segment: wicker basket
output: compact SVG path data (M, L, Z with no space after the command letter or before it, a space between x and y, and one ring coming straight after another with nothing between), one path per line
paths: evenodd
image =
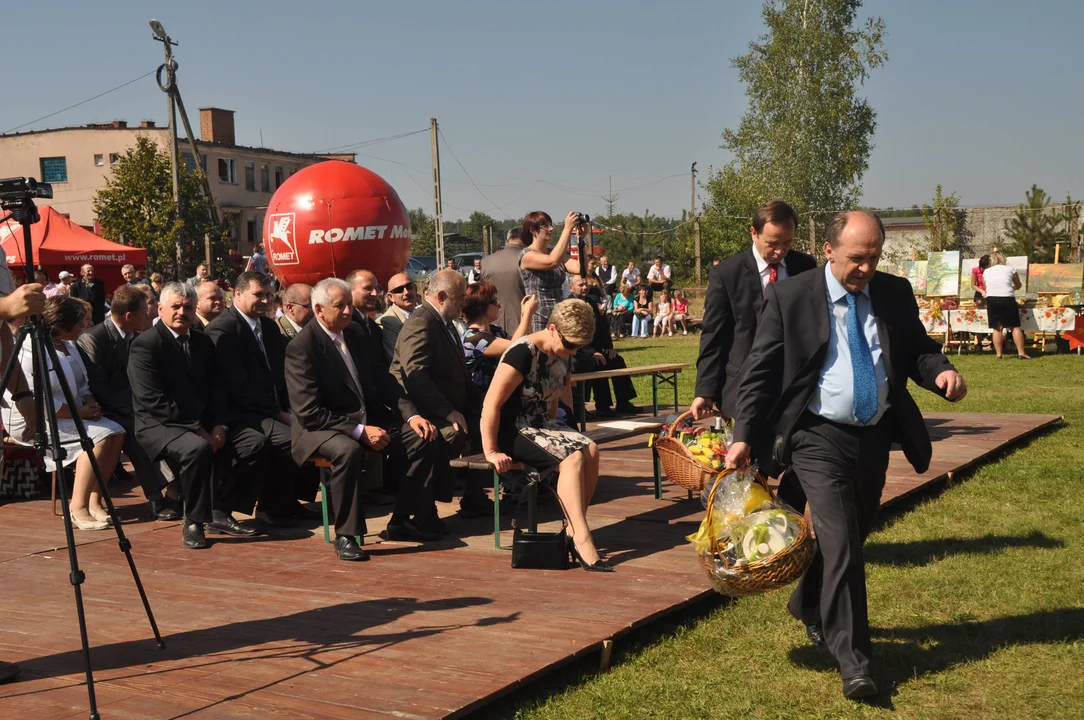
M658 438L654 444L664 472L672 482L690 491L700 492L711 483L718 471L706 465L689 451L687 447L678 438L673 436L683 421L691 415L691 411L687 411L677 417L671 425L670 435ZM719 416L719 413L713 411L711 416Z
M715 590L721 594L732 596L752 595L759 594L785 586L797 580L808 567L811 561L813 552L813 541L806 518L794 513L799 522L799 532L792 543L771 557L753 562L738 568L729 568L720 551L718 539L711 539L711 556L700 555L700 563L708 573ZM720 473L712 485L707 504L707 513L709 518L714 509L715 490L723 479L734 470L728 469ZM765 479L760 473L756 473L757 481L775 498ZM730 571L725 574L716 572L715 563L720 563Z

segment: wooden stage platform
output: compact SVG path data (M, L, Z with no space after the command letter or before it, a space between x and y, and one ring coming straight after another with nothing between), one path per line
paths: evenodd
M111 532L78 533L79 560L88 577L83 588L100 713L108 720L174 718L429 718L462 716L487 705L498 707L504 694L653 620L710 596L712 590L684 536L696 529L703 507L670 484L662 501L653 499L651 456L641 439L603 448L603 478L589 515L598 546L616 563L616 573L512 571L509 553L493 549L492 521L449 519L452 537L434 545L380 543L376 535L388 518L378 510L370 513L369 563L339 562L317 527L243 540L217 540L204 552L182 549L179 524L146 522L136 489L118 498L137 564L168 649L157 651L126 564ZM0 506L0 659L21 664L21 681L0 685L0 717L40 720L88 716L79 638L61 519L50 515L48 500ZM1059 422L1057 415L936 414L926 416L934 438L934 461L929 473L916 478L898 451L894 453L884 500L892 502Z

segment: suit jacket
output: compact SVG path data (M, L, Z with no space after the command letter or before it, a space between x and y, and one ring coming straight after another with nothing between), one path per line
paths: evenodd
M760 447L758 460L762 470L773 474L790 463L791 434L815 391L828 351L831 326L824 273L818 270L768 287L755 341L738 382L738 396L733 439ZM888 377L890 410L885 417L892 423L892 439L901 445L908 460L919 474L928 469L933 449L922 415L907 389L908 377L929 391L945 396L934 384L939 373L953 368L937 343L930 339L919 319L918 309L908 280L877 272L868 287ZM757 443L758 438L775 436L772 443Z
M763 304L764 293L758 268L751 251L747 249L712 268L705 298L705 307L697 366L696 396L712 398L719 409L726 417L733 417L736 409L737 384L736 380L743 361L748 355L757 329L757 319ZM817 267L816 260L811 256L792 250L786 256L788 277L793 277Z
M523 249L523 245L507 245L501 249L483 258L481 280L492 284L496 287L501 305L496 323L510 333L515 331L520 321L520 304L525 293L518 263L519 254Z
M277 318L275 322L277 323L280 332L284 339L288 342L297 334L289 319L284 315Z
M285 343L275 321L265 317L259 317L266 355L261 350L254 333L238 309L232 306L205 327L205 332L215 346L216 368L229 403L230 422L238 422L247 419L263 419L289 409L288 396L284 373Z
M141 445L151 458L156 458L168 444L186 432L196 432L200 429L209 430L217 425L227 426L229 413L225 394L221 391L215 365L215 348L206 334L189 331L190 361L168 327L160 322L136 337L129 351L128 375L131 387L136 434Z
M365 351L369 354L368 361L372 367L382 367L387 371L390 367L390 360L385 358L383 350L383 335L381 327L377 322L354 307L352 317L352 326L362 335L376 341L371 343L364 343Z
M391 304L388 309L377 321L381 329L382 340L384 355L389 367L393 359L396 344L403 325L408 318L398 306Z
M91 327L78 338L77 342L84 355L90 390L101 406L105 416L131 419L133 415L131 386L128 377L129 342L125 342L114 323L110 320Z
M454 410L468 417L480 414L481 398L478 388L471 380L466 368L464 352L460 343L453 339L443 319L429 303L422 301L404 325L400 333L391 369L392 374L424 417L433 423L447 436L452 424L446 419Z
M105 304L106 294L104 282L98 278L94 278L89 285L81 278L73 284L69 292L70 296L87 301L92 306L92 319L94 324L102 323L105 318Z
M292 454L298 464L304 463L324 443L337 434L350 434L361 421L363 397L367 423L388 429L415 415L419 414L402 389L384 369L372 367L368 361L374 352L366 346L375 342L373 338L363 335L352 324L342 333L362 385L360 398L340 351L314 317L286 347L285 376L289 399L296 421L292 427Z

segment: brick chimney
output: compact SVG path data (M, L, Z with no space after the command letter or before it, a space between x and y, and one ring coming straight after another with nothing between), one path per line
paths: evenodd
M143 120L140 124L140 128L145 129L152 129L156 128L156 122L152 120Z
M200 130L201 140L208 142L235 145L234 111L215 108L200 108Z
M120 129L127 128L127 122L122 120L114 120L111 124L111 128Z

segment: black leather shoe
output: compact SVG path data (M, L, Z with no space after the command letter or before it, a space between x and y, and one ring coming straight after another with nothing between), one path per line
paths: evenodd
M595 415L599 418L613 418L617 417L617 412L613 408L607 407L600 407L596 406Z
M636 415L640 413L640 408L627 401L622 402L617 402L616 411L621 414Z
M420 542L435 541L441 538L439 531L432 531L419 527L412 519L407 519L401 523L388 525L382 536L391 541L403 541Z
M167 498L161 498L150 501L150 516L153 521L174 521L182 519L182 515L172 502Z
M210 534L220 534L238 537L246 537L254 535L257 533L256 529L242 524L235 519L232 514L221 511L213 511L213 521L206 526L206 532Z
M259 511L256 516L259 521L273 528L289 528L296 527L297 523L295 519L291 517L276 515L272 515L265 512Z
M568 546L572 558L577 561L584 570L590 572L613 572L614 568L600 556L599 560L592 564L588 564L584 561L575 545L574 541L570 537Z
M208 546L204 531L204 527L202 523L191 523L183 527L182 534L183 546L190 549L202 549Z
M826 642L824 636L821 626L817 625L806 625L805 629L807 637L811 644L815 646L822 647L826 646Z
M878 691L876 684L869 675L861 675L855 677L843 680L842 689L843 696L849 699L859 699L868 698L876 695Z
M335 548L336 554L340 560L349 561L367 561L371 558L366 551L361 548L353 537L340 535L336 537L335 544Z

